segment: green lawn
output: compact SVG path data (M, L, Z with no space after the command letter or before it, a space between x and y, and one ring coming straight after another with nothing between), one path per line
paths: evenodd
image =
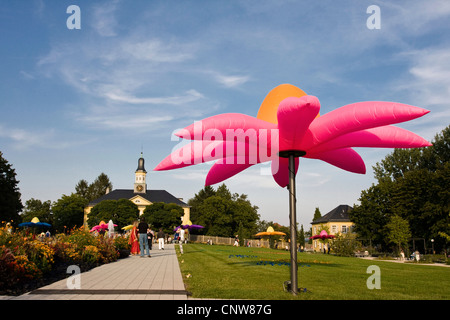
M300 293L297 297L283 291L283 282L290 279L289 264L290 257L289 252L264 248L250 248L215 245L211 246L200 244L188 244L183 246L184 254L180 255L177 245L177 253L180 266L187 290L191 292L195 298L252 299L262 300L267 299L277 300L296 299L365 299L391 299L446 300L450 299L450 268L431 266L404 264L389 262L364 260L356 258L338 257L330 255L306 253L298 253L298 278L299 286L307 289L306 293ZM377 265L380 269L381 289L367 289L367 280L372 274L367 273L367 268L371 265Z

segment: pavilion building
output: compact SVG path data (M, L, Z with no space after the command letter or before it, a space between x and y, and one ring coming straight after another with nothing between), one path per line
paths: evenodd
M184 215L181 218L182 223L190 220L190 208L186 203L182 201L182 198L178 198L165 190L148 190L146 180L147 171L145 169L144 165L145 161L141 152L141 155L138 161L138 166L135 174L134 189L118 189L109 191L104 195L90 202L84 210L84 225L87 225L88 216L94 206L105 200L111 200L128 199L134 203L139 209L139 215L142 215L146 207L154 203L162 202L165 203L173 203L182 207L184 211Z
M349 217L349 213L353 208L347 205L340 205L323 216L311 222L312 226L312 236L319 234L321 230L326 229L330 235L336 235L339 233L343 234L351 232L353 228L354 224ZM312 247L314 251L323 251L325 245L319 240L314 238L313 242Z

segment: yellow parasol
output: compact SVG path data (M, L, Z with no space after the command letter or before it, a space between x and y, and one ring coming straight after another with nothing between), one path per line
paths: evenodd
M133 228L133 225L128 225L122 228L120 229L125 230L129 230Z
M277 231L274 231L273 227L269 226L265 232L260 232L254 235L257 237L262 236L282 235L286 235L285 233Z

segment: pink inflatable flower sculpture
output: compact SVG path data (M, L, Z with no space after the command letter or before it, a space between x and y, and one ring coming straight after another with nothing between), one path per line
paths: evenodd
M320 104L318 98L306 94L295 86L285 84L277 87L270 92L264 101L256 118L244 114L232 113L221 114L204 119L178 131L175 135L184 139L193 140L190 144L184 145L163 160L154 170L169 170L215 160L206 178L206 185L216 184L258 163L270 161L273 177L281 187L287 187L289 180L289 174L287 154L295 154L295 173L298 169L299 157L318 159L345 170L363 175L366 171L364 161L351 147L412 148L430 146L429 142L414 133L391 125L420 117L428 113L428 110L400 103L372 101L353 103L334 110L324 115L319 116Z
M273 178L282 187L289 186L290 230L290 243L296 244L296 218L295 175L298 169L299 157L318 159L348 171L362 174L366 171L364 161L351 147L412 148L430 146L429 142L409 131L390 125L421 117L430 111L424 109L399 103L370 101L349 104L319 117L320 103L316 97L310 96L295 86L284 84L273 89L264 99L256 118L243 114L232 113L216 115L197 122L175 133L178 137L194 141L179 148L161 162L154 170L170 170L204 162L215 161L206 178L206 185L218 183L231 177L255 164L270 161ZM290 246L291 259L290 270L291 277L290 290L293 294L297 294L297 255L296 246Z

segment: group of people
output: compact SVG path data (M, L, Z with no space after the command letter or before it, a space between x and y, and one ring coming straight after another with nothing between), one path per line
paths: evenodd
M418 262L420 261L420 254L418 250L417 250L413 252L412 252L410 256L410 260L414 260ZM404 261L405 259L405 254L403 250L401 250L400 255L400 261Z
M150 252L152 248L153 239L156 237L154 232L145 221L145 220L142 216L139 223L135 222L131 231L129 238L129 243L131 246L130 254L135 255L139 255L144 258L146 252L148 257L151 257ZM165 234L160 227L156 235L157 240L158 238L159 250L164 250L164 244Z

